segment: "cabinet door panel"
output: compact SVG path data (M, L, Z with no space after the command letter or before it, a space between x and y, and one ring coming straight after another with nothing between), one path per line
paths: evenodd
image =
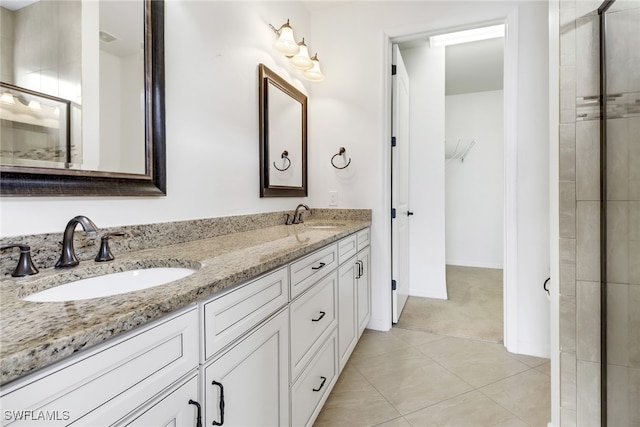
M357 341L357 334L356 315L357 311L356 298L356 275L357 269L356 258L354 257L347 261L344 265L339 268L338 287L338 305L339 309L338 322L338 342L340 366L340 371L342 370L355 346Z
M205 425L211 426L214 421L220 422L224 416L224 426L236 426L240 427L255 426L289 426L289 406L288 383L289 366L288 311L283 310L223 353L204 369L204 393L203 405L205 409ZM225 405L220 405L223 393ZM224 406L224 415L219 409Z
M370 319L371 313L371 299L370 276L370 248L367 248L358 254L358 261L360 264L360 273L357 280L357 303L358 333L362 334Z
M189 404L189 400L197 400L198 392L198 376L196 374L180 386L174 389L150 406L143 409L141 413L134 415L134 418L117 425L122 426L159 427L182 427L195 426L197 417L197 408L193 405Z

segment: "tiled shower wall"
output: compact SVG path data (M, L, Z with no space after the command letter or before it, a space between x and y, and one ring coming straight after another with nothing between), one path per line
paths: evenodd
M600 193L599 50L598 1L560 0L560 179L560 316L561 426L600 426L600 420ZM610 136L615 152L609 150L608 177L610 187L607 225L610 245L608 265L608 298L609 320L608 400L609 426L640 426L640 370L640 343L640 289L638 280L640 264L640 206L638 202L638 175L640 168L638 115L610 125ZM639 64L629 61L629 55L616 48L630 40L640 40L639 29L625 21L616 23L618 34L611 40L616 49L610 49L609 68L620 76L638 75ZM610 11L630 9L640 13L640 2L619 0Z

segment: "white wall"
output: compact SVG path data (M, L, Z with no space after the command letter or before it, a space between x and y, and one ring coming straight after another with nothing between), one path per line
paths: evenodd
M536 296L548 270L547 217L547 109L548 75L546 2L353 2L308 13L299 2L233 2L169 1L165 2L167 155L168 195L162 198L3 198L0 207L2 236L61 231L68 220L79 213L90 216L98 226L112 226L291 209L301 201L321 208L329 205L329 191L339 190L339 207L373 208L372 252L373 312L370 326L381 330L390 328L390 259L389 128L388 119L390 51L387 36L399 36L431 29L451 28L472 22L480 23L512 16L518 39L518 158L518 262L517 287L521 321L514 327L531 353L548 344L548 317ZM262 62L309 94L309 198L259 198L257 83L257 64ZM322 84L305 84L272 47L275 36L266 24L280 25L289 17L299 37L305 36L312 52L317 51L327 78ZM335 170L328 161L343 145L353 163L344 171Z
M445 47L432 47L424 46L401 50L410 79L410 162L409 205L414 214L410 219L410 285L409 294L413 296L447 299L445 252L445 179L444 156L445 122Z
M309 13L300 3L168 1L165 6L167 172L167 196L150 198L109 198L65 197L53 198L5 197L0 200L0 235L5 236L51 232L61 232L69 219L78 214L88 215L98 226L104 227L293 209L300 202L309 203L309 199L293 198L259 198L258 92L258 64L262 62L288 80L305 93L309 93L311 84L305 81L272 46L276 36L267 25L280 26L289 17L298 37L305 37L310 48L314 49L315 39L311 36ZM309 160L311 164L329 160L316 158L311 149ZM310 192L318 184L310 174ZM317 143L312 136L308 143L313 147Z
M354 2L343 6L317 11L312 16L312 26L315 48L319 51L327 79L314 89L310 113L312 118L311 135L314 142L312 156L328 159L340 145L345 145L354 158L351 173L358 180L348 180L328 166L312 164L309 175L315 178L312 199L317 205L327 200L329 190L340 190L342 202L346 197L350 206L367 206L373 208L372 258L373 310L370 326L386 330L390 324L390 250L389 141L390 133L386 106L389 101L390 59L389 38L508 19L510 25L509 39L519 55L506 58L516 69L514 85L518 96L511 113L517 126L509 136L517 162L517 180L511 184L516 200L512 221L517 233L517 251L512 254L516 266L510 279L514 282L509 304L517 305L508 346L513 351L548 356L549 346L548 307L541 284L548 273L547 156L548 120L547 109L548 75L546 2L500 2Z
M504 157L503 90L446 96L445 100L446 118L446 140L453 145L460 139L466 140L475 139L476 143L464 160L451 160L446 165L446 264L501 269L503 264L504 192Z

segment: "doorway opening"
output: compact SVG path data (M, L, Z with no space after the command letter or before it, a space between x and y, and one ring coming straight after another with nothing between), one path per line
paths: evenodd
M487 341L502 342L505 336L506 265L505 248L508 229L506 222L509 193L505 189L508 159L505 155L506 123L504 74L505 66L505 48L504 25L483 28L500 27L501 33L478 40L456 40L452 43L434 41L434 35L413 37L408 40L394 40L406 65L410 83L409 142L408 211L416 213L409 220L409 296L404 313L396 319L398 326L449 335L477 338ZM397 172L392 165L392 183L398 181Z

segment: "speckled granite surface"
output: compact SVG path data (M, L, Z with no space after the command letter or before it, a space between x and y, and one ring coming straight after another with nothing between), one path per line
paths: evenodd
M316 210L306 225L270 225L263 216L252 222L263 227L238 231L249 216L241 217L240 222L230 218L219 220L228 224L230 232L190 241L175 242L178 231L184 223L143 227L156 227L158 236L146 234L147 238L138 244L146 249L116 255L117 259L109 263L81 262L80 266L69 270L42 269L38 275L20 279L3 279L0 288L0 384L5 384L28 373L172 312L191 303L276 268L370 225L370 210L346 211L329 210L324 215L321 210ZM114 296L78 301L47 303L26 302L22 297L62 282L113 272L153 266L172 266L199 267L197 272L183 279L161 286ZM334 228L314 228L309 226L319 222L341 224ZM185 234L192 237L204 231L185 230ZM264 214L281 220L282 214ZM173 229L168 234L166 228Z

